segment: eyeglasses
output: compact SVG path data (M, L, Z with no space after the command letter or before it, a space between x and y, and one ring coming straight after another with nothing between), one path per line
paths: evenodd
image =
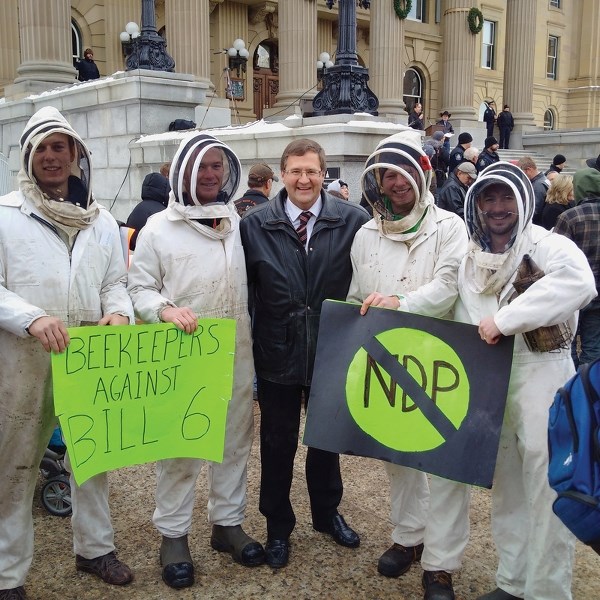
M315 179L319 178L322 174L322 170L310 169L294 169L290 170L286 170L285 173L290 176L294 178L298 179L304 175L305 175L310 179Z

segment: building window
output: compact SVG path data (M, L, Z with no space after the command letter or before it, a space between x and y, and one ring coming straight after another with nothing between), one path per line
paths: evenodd
M544 130L554 130L556 125L556 121L554 112L550 109L546 109L544 116Z
M407 18L413 20L422 22L426 22L426 14L427 0L413 0L412 6Z
M83 57L83 45L82 36L79 28L74 20L71 21L72 43L72 52L73 66L78 59Z
M496 26L496 22L484 20L482 34L482 45L481 68L494 69L495 67L495 48Z
M550 7L557 8L561 9L561 0L550 0Z
M555 80L557 79L558 56L559 40L557 36L550 35L548 38L548 45L547 68L547 78Z
M423 80L422 76L418 70L414 68L410 68L405 71L403 86L403 100L406 106L406 111L410 112L416 103L423 103Z

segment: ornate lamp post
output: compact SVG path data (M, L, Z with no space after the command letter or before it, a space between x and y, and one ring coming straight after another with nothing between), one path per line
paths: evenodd
M126 54L126 70L143 69L172 72L176 69L174 59L166 51L166 41L157 33L155 13L155 0L142 0L142 20L141 33L134 31L138 26L134 23L128 23L127 30L121 33L120 38L124 46Z
M323 77L323 89L313 98L313 114L317 116L339 114L353 114L357 112L365 112L376 116L379 103L378 99L368 86L368 69L359 65L356 50L356 3L363 8L369 8L371 0L339 0L339 36L335 64L331 67L324 70ZM336 0L327 0L327 5L331 9Z

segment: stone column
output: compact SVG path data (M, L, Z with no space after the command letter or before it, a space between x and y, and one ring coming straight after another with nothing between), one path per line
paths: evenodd
M537 0L507 0L505 54L504 86L503 93L504 103L509 105L515 121L515 143L511 134L511 147L520 147L520 132L534 126L533 107L534 62L535 50ZM518 141L519 146L515 145Z
M72 65L71 35L70 18L71 4L69 0L48 0L41 2L34 0L18 0L19 28L21 55L21 62L17 70L18 75L13 86L7 86L7 95L13 98L40 91L52 89L75 81L76 71Z
M265 115L271 113L288 114L300 114L299 97L310 99L316 95L316 88L308 92L317 84L317 76L315 62L318 56L317 41L317 5L316 0L289 0L278 3L279 21L279 92L275 106L265 111Z
M165 2L165 18L168 41L168 51L174 59L176 72L193 74L198 81L202 81L213 87L210 77L210 53L209 0L177 0Z
M370 4L370 37L369 82L370 87L379 100L379 116L400 114L405 116L405 105L403 101L403 74L406 68L403 63L404 53L404 20L399 19L394 12L393 2L389 1L376 0Z
M441 70L442 90L442 109L452 113L452 122L456 129L459 121L463 120L477 122L477 114L473 104L474 74L475 60L477 44L481 37L471 33L468 26L467 15L469 11L475 4L472 0L445 0L442 21L442 35L443 41L441 54L442 58Z
M17 0L5 0L2 5L3 9L3 17L0 21L0 97L4 95L3 92L4 85L12 84L15 73L20 61L19 52L18 4Z

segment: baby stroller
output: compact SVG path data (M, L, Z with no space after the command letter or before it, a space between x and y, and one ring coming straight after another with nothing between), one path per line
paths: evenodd
M61 432L58 426L54 432L40 465L40 472L44 480L41 490L41 500L42 504L51 515L64 517L68 516L72 513L71 492L71 488L69 478L69 474L65 467L64 460L66 448L62 440Z

